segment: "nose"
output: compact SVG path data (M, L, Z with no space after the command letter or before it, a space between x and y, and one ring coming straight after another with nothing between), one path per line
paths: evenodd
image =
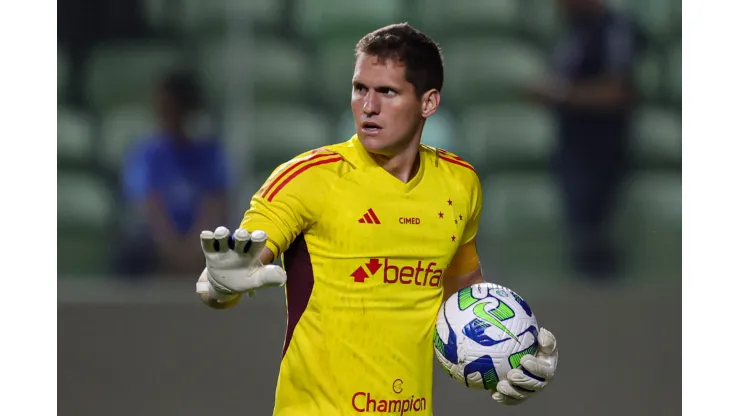
M380 98L375 91L370 90L365 96L363 100L363 113L366 115L374 115L379 114L380 110Z

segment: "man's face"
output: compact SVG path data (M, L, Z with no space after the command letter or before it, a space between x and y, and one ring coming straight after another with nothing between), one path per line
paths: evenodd
M410 145L423 124L421 101L416 96L415 87L405 79L405 65L393 59L380 60L375 56L363 54L358 55L355 67L351 105L358 137L365 148L370 152L390 156L400 153Z

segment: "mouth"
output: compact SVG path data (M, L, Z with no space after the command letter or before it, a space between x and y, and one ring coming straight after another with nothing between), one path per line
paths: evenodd
M379 132L382 128L378 124L374 122L366 121L361 124L361 128L363 132L371 134Z

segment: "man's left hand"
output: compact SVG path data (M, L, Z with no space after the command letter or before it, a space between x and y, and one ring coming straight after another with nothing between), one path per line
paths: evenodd
M508 372L506 379L499 382L492 396L494 400L505 405L516 405L531 397L546 387L555 374L558 361L558 352L556 340L553 333L541 327L538 337L539 348L535 356L529 354L522 357L520 363L522 368L513 369Z

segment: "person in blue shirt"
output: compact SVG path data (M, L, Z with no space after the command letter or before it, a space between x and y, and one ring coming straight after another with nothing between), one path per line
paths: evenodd
M127 205L128 219L125 229L124 245L118 264L119 273L130 275L154 273L178 275L199 272L204 266L200 253L199 232L204 229L212 229L227 220L227 194L228 178L224 150L216 137L194 133L192 126L203 105L200 89L193 77L186 73L175 72L165 75L158 84L154 96L154 108L159 127L129 149L122 171L122 193Z

